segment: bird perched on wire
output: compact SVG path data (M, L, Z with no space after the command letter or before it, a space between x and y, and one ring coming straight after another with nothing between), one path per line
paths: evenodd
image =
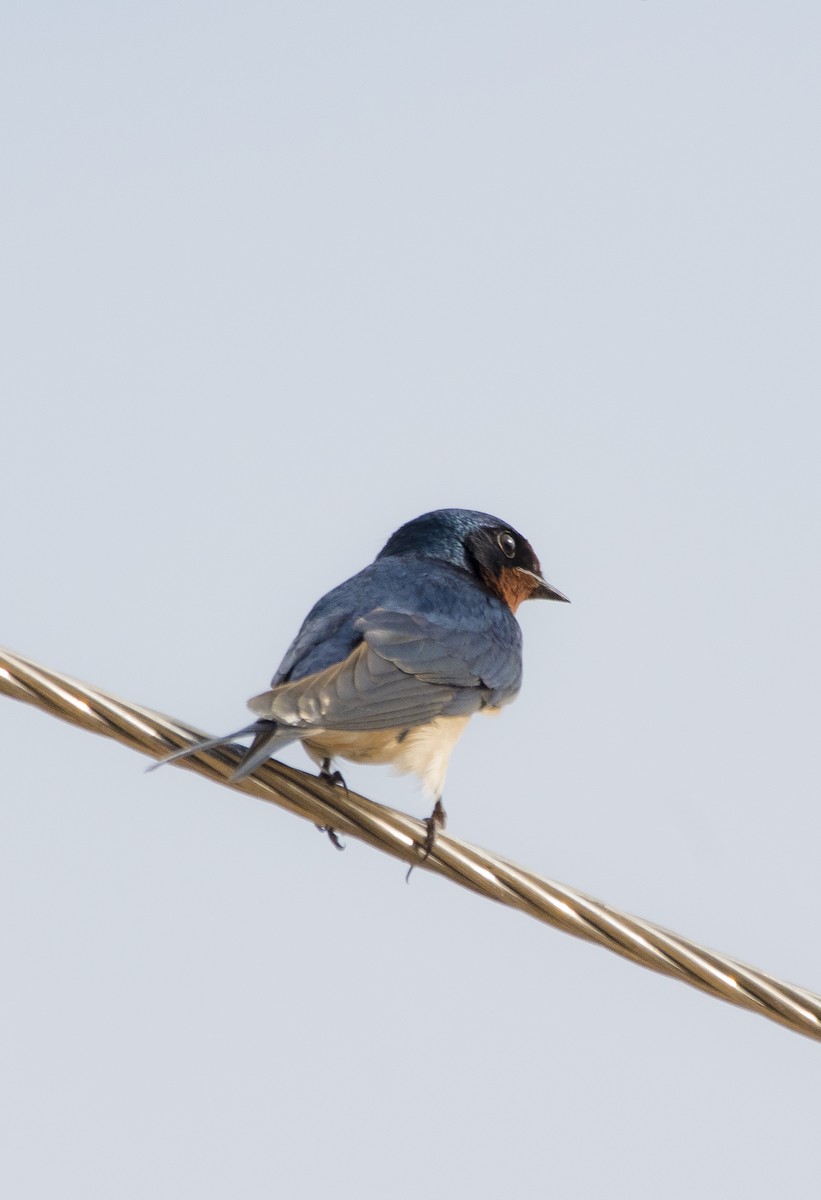
M253 734L253 740L232 779L243 779L274 752L298 740L331 783L342 778L330 768L335 757L359 763L389 764L419 776L436 803L427 823L426 856L433 845L435 831L445 823L442 795L451 751L473 713L497 710L517 696L522 677L522 637L514 615L521 601L537 598L567 601L542 575L540 564L528 541L508 524L488 514L464 509L442 509L419 516L395 532L372 564L322 597L312 608L272 680L271 688L248 701L256 720L233 733L180 750L161 761L168 762Z

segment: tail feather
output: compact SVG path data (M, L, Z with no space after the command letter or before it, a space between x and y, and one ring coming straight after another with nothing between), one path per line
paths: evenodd
M200 752L232 744L236 738L250 734L254 734L254 739L245 756L234 773L230 777L232 781L238 781L249 774L272 753L274 749L297 739L298 733L269 720L258 720L246 726L221 737L210 738L178 750L157 761L147 768L148 773L161 766L184 759Z
M278 749L298 739L300 731L266 720L259 720L247 728L245 732L254 732L254 739L240 763L230 777L232 782L238 782L250 774Z

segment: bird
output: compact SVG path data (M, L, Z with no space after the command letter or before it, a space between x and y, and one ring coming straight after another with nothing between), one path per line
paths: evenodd
M299 741L329 784L345 783L333 764L338 757L354 763L391 764L401 773L414 773L436 803L427 821L423 857L430 855L437 829L444 828L446 816L442 800L449 759L457 741L474 712L494 713L515 699L522 681L522 632L515 615L523 600L542 599L566 602L568 598L547 582L530 543L511 525L485 512L447 507L420 515L396 530L371 564L327 593L312 607L273 677L270 688L247 702L256 719L228 735L207 739L169 755L154 766L227 744L247 734L254 738L230 779L238 782L287 744ZM334 830L324 827L336 845Z

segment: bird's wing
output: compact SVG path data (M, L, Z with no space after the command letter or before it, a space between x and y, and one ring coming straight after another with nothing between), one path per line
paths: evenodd
M322 601L309 614L296 637L288 649L271 682L272 688L289 681L292 677L313 674L344 659L355 647L360 639L354 627L354 615L345 607L326 612Z
M369 645L379 654L402 670L425 682L472 688L480 687L491 692L517 691L521 682L521 633L514 620L502 625L482 613L481 619L458 612L447 618L381 608L377 608L357 623Z
M423 725L440 715L468 715L490 703L501 704L515 696L520 680L520 651L518 643L510 645L492 629L460 628L458 619L442 623L427 617L377 608L355 622L358 644L342 661L300 679L281 684L249 701L249 706L256 715L299 730L323 729L359 731Z

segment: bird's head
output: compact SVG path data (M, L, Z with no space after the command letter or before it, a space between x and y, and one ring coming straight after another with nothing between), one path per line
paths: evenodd
M441 509L422 515L404 525L392 535L378 557L413 555L444 561L468 571L490 591L504 601L514 613L523 600L541 598L567 602L567 598L544 579L539 562L529 542L510 525L486 513L462 509Z

